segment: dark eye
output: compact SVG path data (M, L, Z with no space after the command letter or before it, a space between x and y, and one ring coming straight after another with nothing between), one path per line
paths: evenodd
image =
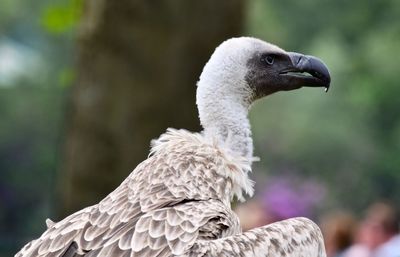
M274 55L266 55L262 57L261 61L269 65L272 65L273 64L275 59Z

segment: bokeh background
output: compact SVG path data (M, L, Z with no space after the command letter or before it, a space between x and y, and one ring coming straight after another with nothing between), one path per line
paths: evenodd
M25 243L43 233L46 217L57 220L74 211L97 202L120 183L148 153L150 140L159 136L167 127L184 128L195 131L200 129L195 104L195 84L205 63L215 47L225 39L233 36L250 35L275 43L285 49L317 56L324 60L332 74L332 86L328 93L312 88L277 94L256 103L251 113L256 155L262 159L254 167L253 178L257 183L257 196L244 207L239 206L240 211L254 210L244 217L262 222L300 215L319 221L323 216L338 210L346 210L359 219L369 205L380 200L390 201L396 206L400 206L400 86L398 79L400 72L400 0L312 0L294 1L282 0L166 1L124 0L1 0L0 5L0 256L11 256Z

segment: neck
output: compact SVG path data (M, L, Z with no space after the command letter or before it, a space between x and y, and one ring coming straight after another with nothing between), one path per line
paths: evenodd
M225 99L218 101L214 101L207 106L205 106L205 113L210 113L207 115L200 115L201 122L204 128L204 133L206 137L215 138L220 142L226 145L231 150L237 154L250 160L253 156L253 143L251 135L251 129L248 117L248 107L244 106L238 102L228 101Z

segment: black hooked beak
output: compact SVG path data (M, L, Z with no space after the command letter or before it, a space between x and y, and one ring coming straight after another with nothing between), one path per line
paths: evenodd
M311 87L325 87L325 92L327 92L330 86L331 78L327 66L319 59L313 56L305 55L293 52L289 52L288 54L291 60L292 64L290 67L286 67L284 70L280 71L280 75L287 76L297 80L296 83L302 86Z

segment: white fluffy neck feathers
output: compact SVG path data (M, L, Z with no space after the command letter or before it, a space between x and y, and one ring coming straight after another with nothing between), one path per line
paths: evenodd
M253 192L253 182L248 178L248 174L251 170L251 164L255 159L253 158L249 159L242 156L239 156L228 147L217 139L207 138L203 135L199 133L192 133L183 129L179 130L172 129L168 129L166 133L162 134L159 139L152 141L151 155L159 153L172 153L185 155L185 151L189 149L190 154L196 154L200 156L210 156L207 159L207 167L216 170L217 173L228 180L232 182L231 189L226 194L228 203L231 201L233 196L235 196L242 201L244 200L243 193L252 196ZM208 172L206 169L200 172ZM221 199L225 198L223 195Z

